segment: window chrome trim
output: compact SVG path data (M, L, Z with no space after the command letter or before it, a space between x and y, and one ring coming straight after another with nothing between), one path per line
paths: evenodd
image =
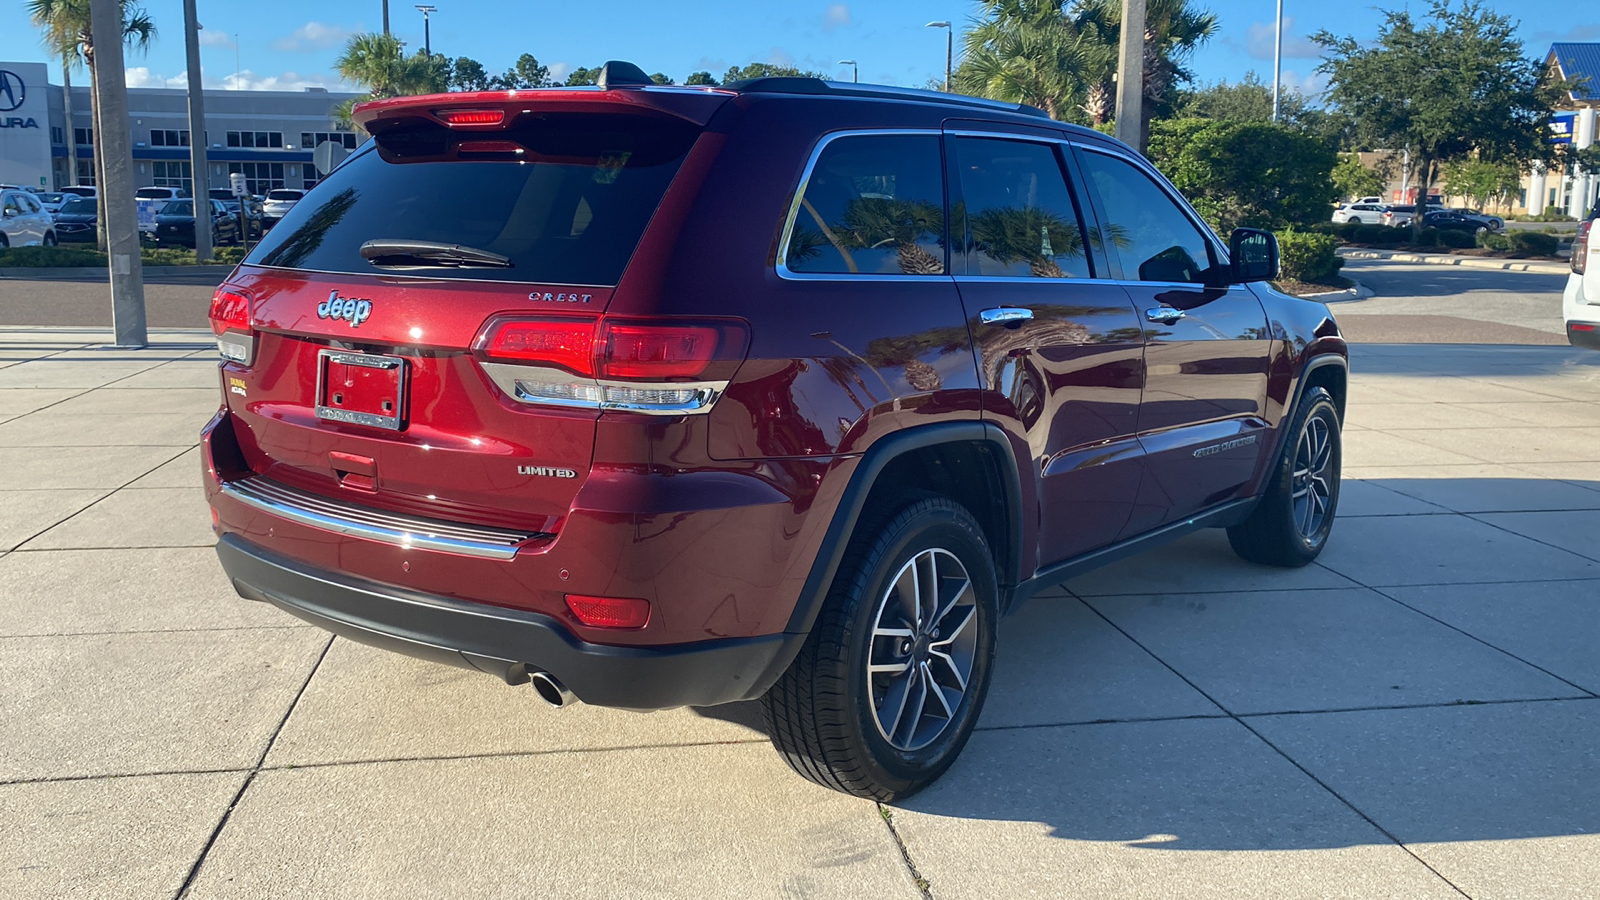
M403 547L454 553L482 558L508 560L515 557L521 544L543 535L433 520L366 507L307 493L260 476L249 477L221 484L221 493L248 507L304 525L345 535Z
M888 136L931 136L939 139L942 133L939 129L910 128L906 129L867 129L835 131L824 135L813 149L803 170L802 177L790 201L776 254L775 271L780 279L792 281L881 281L904 282L948 282L951 276L947 273L942 275L897 275L874 273L805 273L792 271L787 265L786 256L800 208L815 167L822 153L834 140L849 137ZM947 190L941 200L941 209L947 197ZM943 166L941 153L941 171Z
M478 364L501 392L520 403L532 406L547 406L599 412L620 411L666 416L707 414L726 389L729 381L685 382L632 382L595 379L543 367L482 361ZM691 398L681 403L644 404L603 399L607 388L646 391L652 390L692 392ZM519 383L526 384L576 385L594 389L595 398L568 398L543 396L526 391Z

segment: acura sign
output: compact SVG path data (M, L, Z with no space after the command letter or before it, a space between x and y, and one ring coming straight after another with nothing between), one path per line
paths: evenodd
M0 69L0 112L13 112L22 106L26 100L26 85L20 77L10 70Z

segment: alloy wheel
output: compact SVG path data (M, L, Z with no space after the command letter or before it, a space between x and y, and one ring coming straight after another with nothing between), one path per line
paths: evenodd
M1332 485L1333 443L1329 425L1323 417L1314 415L1307 419L1298 442L1292 477L1293 488L1292 493L1294 520L1300 535L1307 540L1313 540L1322 528L1329 512Z
M890 581L877 609L866 662L875 723L881 736L896 750L913 753L936 740L955 718L969 687L978 641L976 594L967 570L955 555L942 548L925 549L904 564Z

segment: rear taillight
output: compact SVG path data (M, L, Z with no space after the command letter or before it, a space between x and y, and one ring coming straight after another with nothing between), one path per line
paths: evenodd
M212 299L209 314L210 325L217 338L218 351L224 360L249 365L253 360L255 337L250 320L250 303L249 298L224 286L217 289Z
M485 372L511 397L525 403L663 414L690 414L709 410L744 357L748 331L742 322L730 320L707 321L555 318L497 318L487 322L475 344Z
M1588 251L1588 241L1593 220L1587 220L1580 223L1573 243L1570 260L1571 272L1581 275L1585 273Z

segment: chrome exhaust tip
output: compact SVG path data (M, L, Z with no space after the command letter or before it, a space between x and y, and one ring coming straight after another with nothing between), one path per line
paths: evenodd
M544 672L531 672L529 676L530 683L541 698L554 707L561 708L571 705L577 701L575 695L560 682L552 676Z

